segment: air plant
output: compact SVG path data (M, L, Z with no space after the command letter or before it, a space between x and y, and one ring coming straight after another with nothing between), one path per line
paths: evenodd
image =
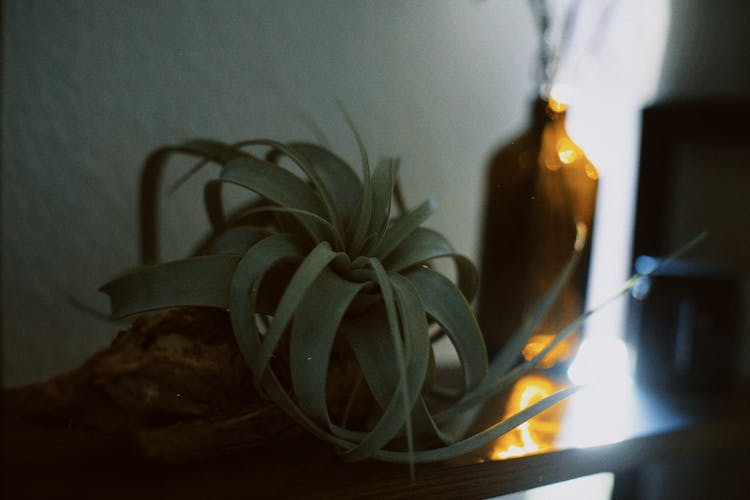
M149 264L126 274L101 287L111 300L113 318L177 306L209 306L228 310L237 344L253 376L255 387L310 433L334 445L346 460L371 458L408 464L442 461L468 453L492 441L576 391L569 387L478 433L468 436L452 436L447 430L456 419L511 384L529 370L583 321L583 317L558 335L554 342L532 359L517 365L518 355L574 267L586 236L580 233L565 269L505 348L489 364L483 338L469 304L476 290L476 272L470 259L456 253L444 236L421 225L436 209L432 200L406 210L397 188L398 159L383 159L371 171L365 148L355 130L362 166L362 179L347 162L324 147L312 143L254 140L231 144L200 139L158 149L146 161L141 188L142 259ZM176 153L200 159L191 173L208 163L218 164L221 173L205 185L204 200L213 231L194 257L157 264L157 209L160 178L170 156ZM333 352L338 349L352 356L363 384L352 384L350 406L364 387L376 403L367 423L348 423L347 412L335 414L330 410L327 389L328 375ZM448 335L460 363L464 388L445 409L434 411L429 398L442 390L433 384L434 361L433 344L438 335ZM258 195L232 214L224 214L222 186L233 183ZM456 264L456 284L432 267L433 260L447 257ZM247 149L266 149L267 155L255 155ZM291 162L303 177L282 166ZM390 207L401 206L401 212L394 217ZM279 356L289 360L284 366L274 361ZM431 335L433 324L441 333Z

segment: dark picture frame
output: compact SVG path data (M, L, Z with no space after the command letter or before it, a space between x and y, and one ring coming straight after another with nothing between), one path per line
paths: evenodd
M733 101L725 100L699 100L657 104L644 109L642 117L642 133L635 226L632 253L634 257L641 255L663 256L676 249L669 246L670 238L669 217L676 198L681 193L676 193L673 188L683 166L678 153L681 147L697 145L719 151L735 148L746 149L750 155L750 100ZM725 175L719 162L705 167L714 170L713 175ZM750 220L744 221L744 229L750 230ZM750 205L750 186L749 184L748 201ZM732 179L727 178L727 183L731 183ZM737 221L727 220L731 224Z
M638 256L664 257L707 228L709 237L686 256L687 262L669 266L651 280L650 296L630 300L628 340L637 347L638 359L635 378L646 385L669 390L693 390L727 385L739 375L746 378L750 359L748 317L750 310L750 127L750 100L699 100L656 104L643 110L640 164L632 256L637 263ZM738 355L737 364L733 366L726 362L729 355Z

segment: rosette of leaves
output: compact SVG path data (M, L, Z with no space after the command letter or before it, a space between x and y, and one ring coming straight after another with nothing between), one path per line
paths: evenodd
M506 349L489 365L482 336L469 304L476 290L476 272L470 260L456 253L444 235L421 226L436 208L430 200L393 216L391 207L400 204L396 182L399 164L395 159L383 159L371 170L365 148L355 131L361 155L362 177L344 160L320 145L259 140L230 144L200 139L155 150L146 161L141 187L142 256L147 265L123 275L101 288L111 299L113 317L119 318L156 309L180 306L206 306L228 309L238 346L253 375L255 386L309 432L336 446L348 461L372 457L387 461L415 463L447 460L481 447L567 396L572 389L564 390L483 431L470 436L453 436L447 431L453 420L516 380L554 347L553 343L533 360L515 366L520 350L575 263L575 257ZM169 156L177 154L199 158L193 172L209 162L220 167L219 177L205 184L204 200L213 231L196 256L157 264L157 204L160 180ZM346 414L331 413L327 393L329 365L337 345L354 358L363 384L376 404L366 424L348 425ZM446 408L433 412L427 399L440 389L434 386L433 324L451 341L460 361L463 389ZM226 215L222 199L222 186L234 184L254 193L247 205ZM432 267L433 260L446 257L455 263L456 284ZM288 361L283 374L274 359L283 355ZM261 148L267 153L260 156L247 151ZM350 401L356 401L356 383Z

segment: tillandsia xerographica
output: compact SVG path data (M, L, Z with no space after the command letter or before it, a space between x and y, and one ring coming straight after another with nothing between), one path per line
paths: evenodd
M570 259L545 297L531 310L526 322L489 364L483 338L469 304L476 290L476 271L468 258L457 254L444 236L421 225L436 208L430 200L407 211L397 189L398 160L380 160L372 173L364 146L355 130L361 156L362 179L345 160L320 145L302 142L284 143L268 140L253 140L232 144L200 139L158 149L146 161L141 186L141 251L145 266L125 274L101 288L110 298L115 319L164 307L205 306L228 309L235 338L257 388L309 432L336 446L347 460L371 457L387 461L413 463L441 461L462 455L487 444L577 390L569 387L482 431L468 436L452 436L446 430L453 420L516 381L581 324L586 315L560 333L554 342L532 359L517 365L518 355L574 267L586 236L582 227ZM220 176L204 185L204 200L213 231L194 257L157 264L157 204L161 174L174 153L198 158L196 169L211 162L220 166ZM329 367L334 350L343 344L375 405L367 424L348 425L347 416L331 412L327 392ZM440 390L433 384L434 362L432 324L448 337L456 351L462 371L463 388L447 408L434 412L429 403L430 394ZM225 215L221 187L228 182L255 193L248 205ZM449 257L456 265L456 284L432 267L432 260ZM280 368L273 360L282 350L289 363ZM400 206L400 214L392 217L391 206ZM291 163L301 176L282 165ZM247 150L265 150L262 156Z

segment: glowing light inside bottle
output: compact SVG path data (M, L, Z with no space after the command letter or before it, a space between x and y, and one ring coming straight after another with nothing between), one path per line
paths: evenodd
M560 113L566 110L569 104L562 102L554 97L550 96L548 100L548 105L551 110L557 113ZM553 93L559 93L559 89L553 89Z
M581 155L580 149L567 137L561 137L557 142L556 147L557 151L557 155L561 162L566 165L569 165L578 160Z
M569 358L575 347L574 342L569 338L562 341L558 344L541 360L537 366L544 369L550 368L558 362ZM522 350L522 354L525 360L530 360L543 351L555 338L555 333L545 333L533 335Z
M491 454L492 459L504 459L537 453L554 449L554 441L560 429L562 406L557 405L525 422L503 436L496 441ZM506 418L540 401L558 390L557 385L548 377L536 374L529 374L521 378L515 385L506 406Z

